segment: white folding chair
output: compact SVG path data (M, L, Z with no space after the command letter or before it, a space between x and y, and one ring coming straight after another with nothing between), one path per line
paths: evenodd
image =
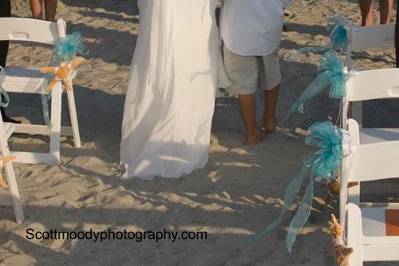
M353 252L349 258L349 266L360 266L366 261L399 261L399 205L394 203L360 202L360 183L365 182L395 178L399 176L399 164L396 162L399 157L399 141L393 141L364 144L357 143L359 136L359 126L355 120L350 119L348 123L351 144L350 153L343 160L340 197L340 214L341 224L346 224L346 246L353 248ZM355 182L356 186L352 187L348 184Z
M1 192L7 192L3 189L0 189L0 205L11 205L13 208L17 224L18 223L22 223L24 219L24 216L17 184L13 167L12 161L8 162L1 162L3 168L5 169L5 173L7 181L9 193L4 194ZM2 159L4 159L11 156L8 145L8 139L11 135L15 129L15 124L9 123L4 123L0 115L0 151Z
M383 25L378 25L367 27L362 27L351 25L348 27L350 28L349 35L349 41L348 46L346 52L346 59L345 64L349 71L353 70L352 54L354 51L359 52L371 49L382 48L391 48L395 47L395 24L385 24ZM363 112L361 103L353 103L351 110L352 114L359 119L359 124L362 117L362 112Z
M349 106L353 103L359 103L363 101L377 99L388 99L399 98L399 69L380 69L376 70L368 70L349 73L349 77L346 83L347 94L342 101L342 123L345 129L349 116ZM399 129L395 128L360 128L360 134L359 139L360 143L369 143L395 140L399 140ZM358 122L361 127L362 123L362 117L352 113L352 117Z
M60 134L73 136L75 147L81 146L74 95L72 90L67 90L68 103L71 122L71 127L61 127L62 91L62 85L59 81L51 93L51 117L50 126L42 125L21 124L15 126L15 132L18 133L46 135L50 136L50 144L49 153L19 152L12 152L12 155L16 156L16 161L26 163L41 163L52 164L60 162ZM66 25L63 20L59 20L55 23L39 20L20 18L0 18L0 40L5 40L26 42L42 44L53 46L57 40L66 36ZM22 93L41 94L45 93L47 89L48 77L40 72L39 69L16 67L5 67L6 77L1 86L8 92Z

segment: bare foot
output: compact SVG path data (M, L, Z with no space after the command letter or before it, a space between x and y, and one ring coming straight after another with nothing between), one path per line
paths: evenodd
M269 133L271 133L275 131L277 124L277 120L275 116L273 119L265 119L264 126L262 129L268 134Z
M265 138L265 134L261 131L263 130L258 129L253 135L246 135L244 142L244 145L254 145L258 143Z

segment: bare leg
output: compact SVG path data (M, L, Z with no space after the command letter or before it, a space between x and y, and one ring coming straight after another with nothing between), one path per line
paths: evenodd
M33 18L38 19L42 19L42 0L30 0L30 5Z
M393 0L381 0L379 1L380 7L380 24L388 24L390 21L392 16L393 6Z
M265 108L264 113L264 127L267 133L273 132L275 129L277 125L276 111L278 100L278 96L279 92L280 84L270 90L265 90L264 93Z
M264 136L263 135L257 124L256 117L256 97L253 93L253 95L239 95L239 101L241 114L245 125L246 131L244 142L245 145L250 145L255 144L262 140Z
M55 21L57 5L57 0L45 0L45 16L47 21Z
M359 0L360 10L361 8L362 22L362 26L372 26L373 24L372 0Z

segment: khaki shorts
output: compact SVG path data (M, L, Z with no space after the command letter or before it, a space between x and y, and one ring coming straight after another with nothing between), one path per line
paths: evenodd
M280 71L278 49L269 55L263 56L244 56L238 55L232 52L224 45L224 63L227 74L233 84L229 90L230 93L241 95L247 95L256 94L257 88L261 87L265 90L271 90L281 83L281 75Z

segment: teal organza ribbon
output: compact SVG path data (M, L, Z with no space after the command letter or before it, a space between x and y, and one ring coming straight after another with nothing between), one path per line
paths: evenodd
M77 32L73 32L72 34L68 35L67 34L65 38L62 38L55 43L54 50L53 49L55 60L56 58L56 62L63 62L72 60L76 55L76 54L80 54L84 55L88 53L88 48L84 45L83 40L81 33Z
M329 43L327 46L313 47L304 47L297 50L292 54L288 56L288 60L294 60L297 55L300 54L311 52L317 53L321 53L331 49L333 49L339 52L342 52L347 50L349 43L349 37L348 33L349 27L349 23L346 19L342 17L337 16L331 18L332 25L327 26L327 30L331 29L329 37Z
M290 116L297 111L303 112L304 105L305 103L319 94L325 89L330 88L329 95L333 98L343 98L346 94L346 75L344 69L344 65L334 50L329 50L320 58L319 74L317 78L309 85L301 95L294 103L291 107L288 113L283 120L285 120Z
M335 178L338 170L341 166L343 154L342 148L343 136L342 132L339 128L335 126L329 121L319 123L316 123L309 128L309 133L305 139L305 143L309 145L317 148L317 151L306 158L299 174L295 176L289 184L284 197L284 203L279 217L261 233L256 237L260 238L278 228L288 210L293 203L299 191L306 179L310 179L309 180L302 202L290 223L286 240L287 249L291 253L293 245L300 230L307 222L311 212L312 207L314 184L314 176L328 181Z
M43 117L44 121L47 126L50 126L50 117L49 106L49 102L51 98L51 94L43 93L41 95L42 109Z
M3 81L4 82L6 74L4 69L0 66L0 107L6 108L9 104L9 97L7 93L2 86Z

